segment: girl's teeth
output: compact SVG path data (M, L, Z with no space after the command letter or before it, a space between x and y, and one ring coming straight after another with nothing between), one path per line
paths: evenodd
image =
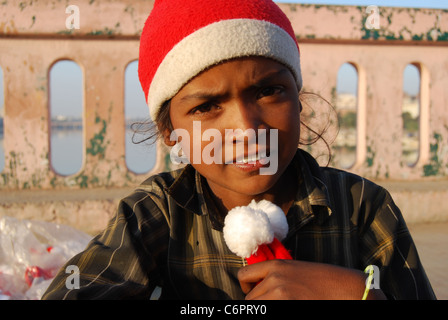
M242 163L246 164L250 162L250 163L260 160L260 159L259 155L253 155L249 157L246 157L242 160L236 162L238 163Z

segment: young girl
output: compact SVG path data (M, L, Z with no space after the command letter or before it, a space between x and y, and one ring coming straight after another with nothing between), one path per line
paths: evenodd
M320 167L310 155L299 149L302 76L300 69L300 51L290 23L281 10L271 0L158 0L155 4L142 32L139 63L140 80L148 102L151 116L166 144L173 147L178 143L191 164L177 171L161 173L146 180L134 193L122 200L115 216L103 233L94 238L86 249L66 264L78 266L80 273L80 287L66 286L68 274L62 269L44 295L44 299L148 299L156 287L161 287L161 299L361 299L366 289L366 276L362 271L369 265L376 266L380 272L373 287L368 293L369 299L431 299L435 297L418 257L415 247L401 214L386 190L361 177L328 167ZM230 209L264 199L276 203L286 214L289 230L283 243L294 260L273 260L247 265L245 260L229 250L223 238L224 219ZM239 134L229 136L229 132L247 132L266 133L264 139L251 144ZM271 165L275 169L266 174L260 174Z

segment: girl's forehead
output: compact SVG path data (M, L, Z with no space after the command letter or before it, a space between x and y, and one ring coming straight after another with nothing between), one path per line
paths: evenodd
M226 61L209 68L193 78L177 92L176 96L183 100L196 97L193 92L202 89L207 89L211 93L218 92L225 87L232 86L257 84L261 85L270 79L287 74L293 75L287 67L282 64L271 59L260 57L247 57Z

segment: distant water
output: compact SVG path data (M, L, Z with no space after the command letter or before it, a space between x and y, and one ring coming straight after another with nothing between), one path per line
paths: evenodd
M82 130L72 130L68 131L58 130L52 134L51 139L52 150L51 161L52 167L57 173L65 176L76 174L82 168L83 162L83 153ZM135 144L132 141L132 130L127 130L125 139L126 155L126 164L129 170L138 174L143 174L151 170L155 166L156 156L155 147L147 143ZM5 157L3 145L3 137L0 136L0 173L5 168Z

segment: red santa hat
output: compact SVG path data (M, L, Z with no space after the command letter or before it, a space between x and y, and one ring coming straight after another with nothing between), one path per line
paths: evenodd
M242 206L236 207L229 211L225 219L225 224L223 230L224 240L231 251L242 258L246 258L247 263L251 264L263 261L277 259L293 259L281 242L286 237L288 230L288 226L285 214L280 207L266 200L263 200L257 203L254 199L248 206Z
M272 0L156 0L153 8L146 22L141 36L139 60L139 77L150 111L151 116L154 120L162 104L173 97L190 80L206 69L223 61L241 57L256 56L271 58L289 67L296 80L298 89L302 87L299 48L290 21L278 6Z

